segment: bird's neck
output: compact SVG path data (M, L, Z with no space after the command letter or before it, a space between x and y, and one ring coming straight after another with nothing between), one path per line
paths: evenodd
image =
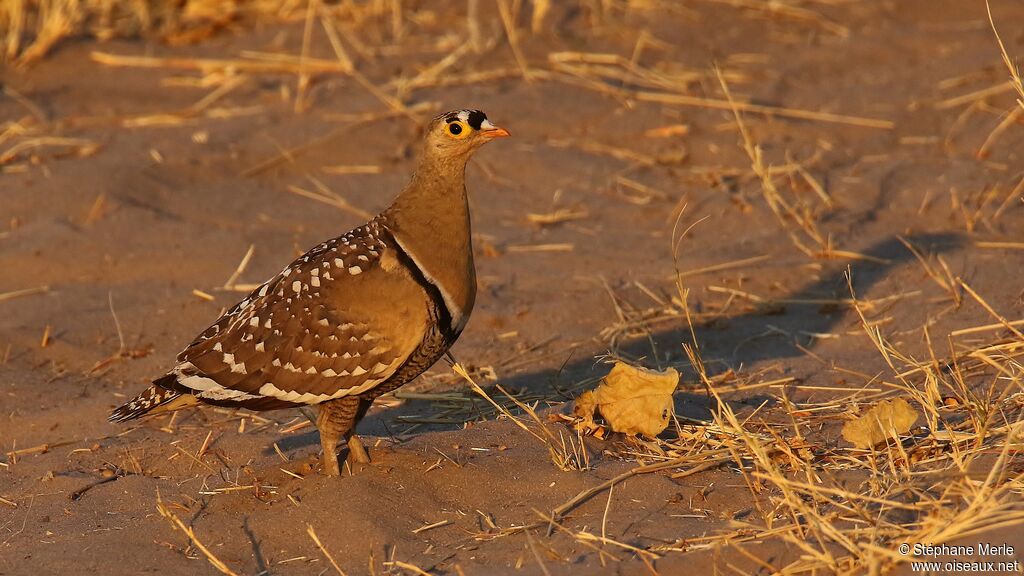
M465 158L455 158L439 161L426 158L421 163L409 184L384 213L388 227L428 281L436 285L445 299L457 331L461 331L474 304L476 285L471 239L471 226L465 182Z

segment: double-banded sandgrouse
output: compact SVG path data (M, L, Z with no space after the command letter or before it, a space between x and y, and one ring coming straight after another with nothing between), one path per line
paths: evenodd
M410 381L434 364L460 336L475 303L476 284L465 179L466 161L482 144L510 133L492 124L480 110L458 110L439 115L427 125L419 164L409 184L386 210L360 227L312 248L231 308L177 356L177 364L142 393L113 412L109 420L118 422L202 403L259 410L320 405L316 421L323 449L323 472L338 476L337 443L343 436L348 442L350 460L368 462L365 450L354 433L355 426L376 398Z

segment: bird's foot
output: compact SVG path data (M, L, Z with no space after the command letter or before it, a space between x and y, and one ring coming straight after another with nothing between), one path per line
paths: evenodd
M330 447L331 448L325 448L322 460L322 467L324 475L337 477L340 476L340 470L336 452L334 448Z
M371 463L371 460L366 449L358 436L353 434L347 439L348 452L346 463L351 473L355 473Z

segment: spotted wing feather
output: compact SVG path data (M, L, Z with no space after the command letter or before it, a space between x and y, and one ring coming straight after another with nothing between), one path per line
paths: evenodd
M388 245L382 240L376 220L348 234L315 247L228 311L178 356L179 363L172 372L179 389L209 403L261 408L313 404L347 395L360 394L389 379L419 345L418 338L401 337L394 331L401 325L387 322L387 315L372 300L379 299L381 283L403 283L390 289L421 289L406 275L390 273L381 267ZM404 312L416 316L416 309Z

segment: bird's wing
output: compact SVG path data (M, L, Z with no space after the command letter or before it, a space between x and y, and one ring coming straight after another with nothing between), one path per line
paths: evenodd
M391 247L382 239L380 226L375 221L314 248L229 310L178 356L179 364L172 370L177 384L201 400L217 404L265 408L317 403L348 395L359 394L387 380L419 346L423 336L408 328L425 325L427 310L424 290L399 267L389 265ZM407 302L405 307L389 306L385 298Z

